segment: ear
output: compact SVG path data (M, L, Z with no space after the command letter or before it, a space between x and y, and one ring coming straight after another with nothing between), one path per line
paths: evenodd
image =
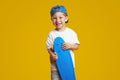
M65 16L65 21L68 21L68 16Z

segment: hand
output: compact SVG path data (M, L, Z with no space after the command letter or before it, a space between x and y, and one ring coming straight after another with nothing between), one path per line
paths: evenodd
M54 53L50 55L51 61L54 62L58 59L57 53L56 55L55 51Z
M68 43L64 43L62 46L62 47L64 50L71 49L72 45L73 44Z

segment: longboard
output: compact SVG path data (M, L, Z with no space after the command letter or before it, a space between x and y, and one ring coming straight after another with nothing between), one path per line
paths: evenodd
M57 37L56 39L55 37L54 44L54 53L55 51L58 57L57 61L56 59L56 64L59 72L60 74L61 79L64 80L76 80L75 71L74 73L74 68L72 60L70 53L70 50L64 50L62 49L62 45L64 42L64 41L61 37Z

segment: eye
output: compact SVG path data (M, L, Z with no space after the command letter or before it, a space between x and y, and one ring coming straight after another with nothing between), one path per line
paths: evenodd
M54 19L58 19L55 17L51 18Z
M61 19L64 17L59 17Z

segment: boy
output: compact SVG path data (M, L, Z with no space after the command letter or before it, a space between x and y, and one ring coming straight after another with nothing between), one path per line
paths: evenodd
M73 30L65 26L65 25L68 21L68 15L66 10L64 6L55 6L53 7L52 7L50 12L51 16L51 21L52 19L53 24L55 27L55 29L49 33L46 43L48 52L50 54L51 68L51 79L54 80L61 80L56 64L56 63L55 61L59 58L55 52L53 51L54 39L57 37L61 37L63 38L65 42L62 46L63 49L65 50L69 49L70 51L70 52L72 59L74 65L75 61L74 63L74 57L73 50L77 50L79 46L79 44L80 44L78 40L77 35ZM74 66L75 68L75 65Z

